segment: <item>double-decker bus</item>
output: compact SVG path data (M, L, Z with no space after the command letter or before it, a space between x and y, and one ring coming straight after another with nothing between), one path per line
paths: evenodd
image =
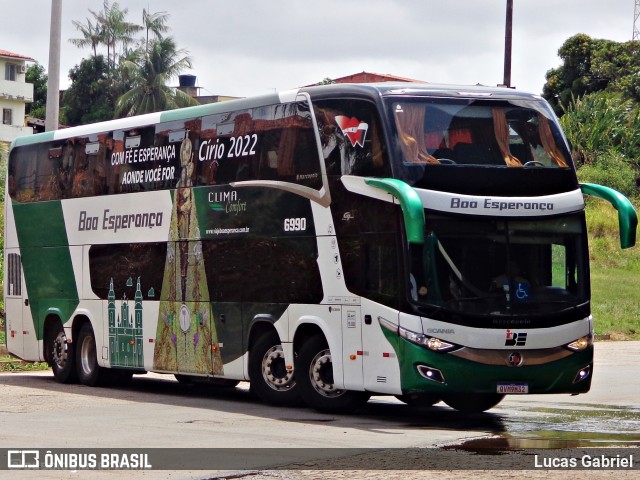
M56 380L91 385L126 381L139 372L173 373L180 381L201 381L230 386L246 380L260 399L275 405L305 404L325 412L350 411L373 395L393 395L408 403L430 405L441 401L461 411L484 411L496 405L506 394L581 393L589 391L593 369L593 321L590 311L589 263L583 194L609 199L618 212L622 248L634 245L637 218L627 198L603 186L579 184L567 143L549 106L541 97L508 89L388 83L322 86L105 122L19 138L10 150L7 184L4 288L8 350L24 360L49 362Z

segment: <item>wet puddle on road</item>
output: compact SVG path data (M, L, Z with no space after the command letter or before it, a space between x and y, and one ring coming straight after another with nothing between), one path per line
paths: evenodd
M529 449L550 449L604 447L614 448L619 447L640 447L640 408L630 408L594 405L588 407L580 405L563 408L533 408L513 409L504 414L498 414L505 429L496 435L488 438L472 439L448 448L474 450L490 449L494 450Z

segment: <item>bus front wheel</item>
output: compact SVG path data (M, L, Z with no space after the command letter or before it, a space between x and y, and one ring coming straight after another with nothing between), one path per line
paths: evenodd
M495 407L504 397L504 395L487 393L476 393L474 394L451 394L443 395L443 401L452 408L465 413L480 413Z
M300 392L307 405L321 412L334 413L349 413L368 401L369 393L340 389L334 384L332 358L330 350L324 337L319 334L310 338L302 345L296 364L296 377L300 387Z
M84 323L81 328L78 337L78 349L76 357L76 366L78 378L82 384L89 386L95 386L102 383L107 375L105 369L98 365L96 350L96 345L94 333L90 323Z
M250 388L262 401L277 406L293 406L301 403L298 386L293 371L287 369L284 355L280 340L275 331L269 331L259 337L251 349L249 359L249 366Z
M51 367L53 372L54 378L60 383L73 383L77 381L77 377L74 362L75 353L73 344L67 342L67 337L61 323L57 322L56 326L48 330L45 341L45 358Z

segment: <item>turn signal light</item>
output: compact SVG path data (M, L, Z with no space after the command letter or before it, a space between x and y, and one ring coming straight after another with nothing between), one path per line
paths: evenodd
M566 345L567 348L574 351L582 351L586 349L593 344L593 339L592 335L587 335L576 340Z

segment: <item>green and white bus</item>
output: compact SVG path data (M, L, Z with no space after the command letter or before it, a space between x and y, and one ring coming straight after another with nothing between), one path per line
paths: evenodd
M393 395L408 403L431 405L441 400L460 411L484 411L496 405L506 394L581 393L589 391L593 369L593 321L590 310L589 262L583 194L611 200L619 214L622 248L635 244L636 214L627 198L601 185L579 185L567 143L549 106L540 97L508 89L388 83L322 86L105 122L19 138L10 150L7 184L4 287L8 349L24 360L49 362L58 381L92 385L129 380L132 374L151 372L174 374L178 379L228 385L247 380L259 398L274 405L306 404L324 412L350 411L372 395Z

